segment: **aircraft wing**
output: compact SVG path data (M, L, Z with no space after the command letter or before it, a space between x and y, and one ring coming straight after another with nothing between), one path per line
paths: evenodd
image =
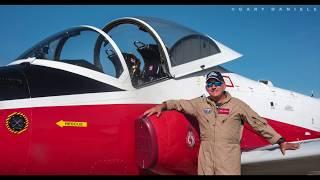
M250 151L242 153L241 161L242 167L242 174L259 174L263 175L272 174L320 174L320 139L314 139L316 140L305 141L300 143L300 148L297 150L287 150L284 156L282 154L280 150L278 145L272 145Z

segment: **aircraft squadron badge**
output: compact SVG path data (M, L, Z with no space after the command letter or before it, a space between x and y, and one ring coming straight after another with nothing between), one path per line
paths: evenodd
M15 134L19 134L26 130L28 126L29 123L27 118L23 113L19 112L14 112L7 117L6 122L6 126L9 131Z

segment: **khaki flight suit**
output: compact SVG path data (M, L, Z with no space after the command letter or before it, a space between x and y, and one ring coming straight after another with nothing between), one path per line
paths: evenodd
M199 123L201 144L200 146L198 160L198 175L240 175L241 171L241 154L240 145L243 129L243 123L247 122L251 127L272 144L275 144L281 136L269 125L266 120L261 117L255 112L245 103L239 99L233 97L227 92L225 92L227 96L222 103L218 106L211 100L207 97L201 97L189 100L172 100L166 101L168 110L174 109L193 116L196 117Z

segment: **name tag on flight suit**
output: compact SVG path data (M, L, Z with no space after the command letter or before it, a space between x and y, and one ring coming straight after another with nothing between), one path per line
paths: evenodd
M229 109L225 108L219 108L218 110L218 114L223 114L228 115L229 113Z

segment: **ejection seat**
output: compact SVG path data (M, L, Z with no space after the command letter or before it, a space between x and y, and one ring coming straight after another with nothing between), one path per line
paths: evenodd
M107 56L109 59L113 64L115 69L116 77L120 77L120 76L123 71L123 69L120 61L118 57L114 52L113 50L109 49L108 49L104 52L106 52Z
M148 82L161 77L160 55L158 48L158 45L154 44L147 44L147 45L139 41L135 41L134 44L137 48L137 50L141 55L143 57L144 63L144 67L142 71L142 78L143 82Z
M122 53L123 56L127 65L132 82L132 83L134 86L137 85L140 80L141 76L140 66L141 64L140 58L139 60L134 54L130 53Z

